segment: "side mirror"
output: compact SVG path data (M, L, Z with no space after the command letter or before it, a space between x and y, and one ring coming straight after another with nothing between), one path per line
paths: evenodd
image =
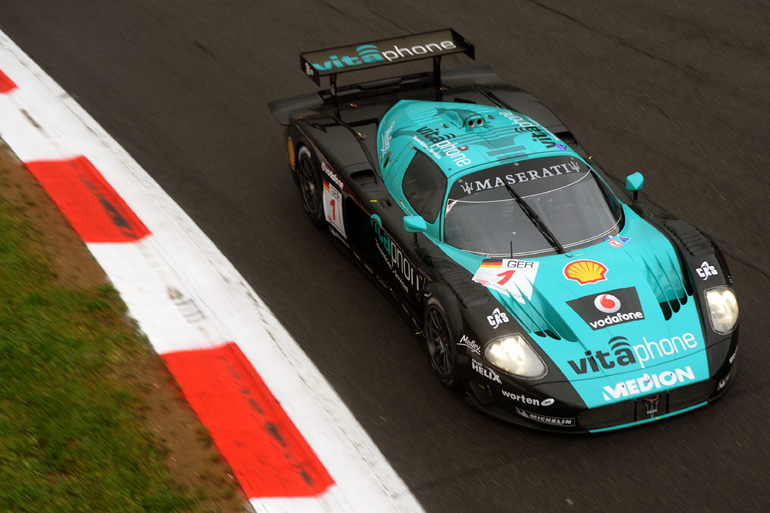
M642 189L644 184L644 179L643 175L639 172L635 172L635 173L628 175L626 179L626 189L633 192L633 199L637 201L638 195L638 191Z
M427 224L423 217L417 216L404 216L404 228L406 232L413 233L422 233L428 230Z

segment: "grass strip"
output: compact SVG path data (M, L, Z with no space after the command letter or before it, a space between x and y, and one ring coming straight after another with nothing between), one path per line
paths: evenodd
M121 369L150 349L128 322L124 304L110 284L81 290L67 287L57 281L47 255L35 241L39 233L17 213L20 207L0 197L0 511L29 512L167 512L210 511L196 493L176 483L164 461L167 449L144 428L142 400L121 375Z

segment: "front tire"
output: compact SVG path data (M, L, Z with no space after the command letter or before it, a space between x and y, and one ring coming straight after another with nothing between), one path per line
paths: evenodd
M443 384L454 389L460 384L457 359L457 344L456 335L445 309L439 300L434 297L428 300L424 313L423 330L427 345L428 352L431 364L434 370Z
M321 177L317 160L312 153L308 146L302 146L298 152L297 175L297 181L300 191L304 208L314 224L319 226L324 223L324 219L322 189Z

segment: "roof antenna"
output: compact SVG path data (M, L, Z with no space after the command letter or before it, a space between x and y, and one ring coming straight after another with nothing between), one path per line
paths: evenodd
M510 258L513 259L513 242L511 239L510 244Z

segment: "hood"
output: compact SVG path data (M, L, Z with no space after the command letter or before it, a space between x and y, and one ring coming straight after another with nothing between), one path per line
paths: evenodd
M668 239L626 207L626 224L619 234L594 245L574 252L531 259L478 259L466 266L480 285L488 287L526 332L578 391L590 408L632 396L653 394L663 372L663 388L688 381L700 381L709 377L704 335L696 301L687 290L676 253ZM640 387L637 379L654 385Z

